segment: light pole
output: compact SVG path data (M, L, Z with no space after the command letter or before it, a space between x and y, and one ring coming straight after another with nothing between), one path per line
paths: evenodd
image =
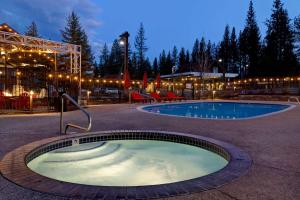
M172 69L172 81L173 85L172 89L173 87L173 92L175 92L174 78L174 74L176 70L176 66L173 66Z
M124 76L125 74L128 69L128 40L130 35L127 31L125 32L119 36L120 38L119 44L122 46L124 46L125 49L124 54L124 68L123 72Z
M219 65L222 71L224 84L224 89L226 89L226 74L225 67L223 65L223 59L220 58L218 61L219 63Z

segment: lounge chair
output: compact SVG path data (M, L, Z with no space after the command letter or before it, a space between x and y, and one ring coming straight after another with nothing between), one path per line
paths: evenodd
M184 100L184 97L180 96L176 96L173 92L168 92L167 94L167 98L170 100L181 100L179 101Z
M30 109L30 98L27 93L22 93L21 95L12 101L12 108L18 110L26 110Z
M157 101L164 101L169 100L169 98L160 96L158 93L153 92L152 94L151 92L151 97L155 99Z
M5 102L5 98L4 95L2 91L0 91L0 109L5 109L5 104L6 106Z
M151 98L143 97L140 93L136 92L132 92L131 95L132 102L140 102L144 103L149 101L151 104L152 99Z

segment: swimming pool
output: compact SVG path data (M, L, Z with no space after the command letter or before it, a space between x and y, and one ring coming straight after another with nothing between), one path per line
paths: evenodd
M195 118L210 119L232 120L239 119L248 119L268 115L272 113L276 113L281 111L286 110L292 106L288 105L274 104L252 103L228 102L198 102L196 103L189 103L169 104L149 106L142 107L141 110L157 114L166 115Z

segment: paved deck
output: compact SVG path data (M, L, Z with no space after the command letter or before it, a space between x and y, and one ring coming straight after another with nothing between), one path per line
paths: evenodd
M248 120L234 121L222 121L191 119L161 116L140 112L136 110L136 105L124 105L106 105L90 108L89 111L92 115L93 119L93 131L122 129L161 130L182 132L205 136L231 143L243 149L249 153L252 158L254 163L248 174L215 190L178 197L169 199L208 200L271 200L275 199L284 200L300 200L300 105L289 111L266 117ZM58 135L58 129L59 119L58 114L51 114L49 115L6 117L0 116L0 159L8 152L19 146L41 139ZM63 200L67 198L52 196L24 189L4 179L0 175L0 200L48 200L52 199ZM78 111L66 113L66 120L83 124L85 118Z

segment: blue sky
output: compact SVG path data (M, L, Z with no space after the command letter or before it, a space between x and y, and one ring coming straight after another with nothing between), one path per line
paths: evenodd
M60 31L64 26L66 17L73 9L80 16L82 25L86 30L95 55L98 56L101 47L105 42L111 44L118 35L126 30L130 32L131 36L132 49L134 47L133 41L140 23L143 22L146 32L147 44L149 48L147 55L152 59L160 53L164 49L169 50L175 45L178 47L192 48L195 39L203 36L207 39L217 42L221 39L224 31L225 25L235 26L238 31L243 28L249 3L249 0L126 0L61 0L57 1L39 0L1 0L2 5L0 9L0 22L7 22L20 32L24 32L27 25L34 20L38 25L41 34L44 38L56 40L60 40ZM265 32L265 21L270 17L273 0L254 0L254 4L257 16L257 20L263 36ZM288 10L290 18L300 15L300 0L282 0Z

